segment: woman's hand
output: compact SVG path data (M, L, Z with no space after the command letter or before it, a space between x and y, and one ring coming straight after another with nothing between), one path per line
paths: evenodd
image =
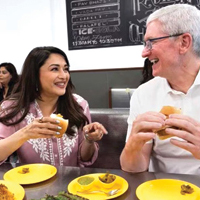
M97 122L93 122L95 123L91 123L83 127L84 134L86 141L90 142L91 143L97 141L102 139L100 138L102 138L104 134L108 134L107 130L105 129L103 125Z
M81 160L83 161L87 161L91 160L91 159L94 154L96 147L97 149L97 144L96 146L95 141L101 140L104 134L107 134L107 130L105 129L103 125L97 122L95 122L84 126L83 128L83 132L85 140L83 140L83 142L81 146Z
M60 134L59 131L62 128L58 126L59 122L57 120L50 117L41 117L43 118L38 118L34 119L32 123L29 124L20 130L21 133L21 130L24 134L24 138L25 136L26 140L30 139L43 138L50 138L58 134Z

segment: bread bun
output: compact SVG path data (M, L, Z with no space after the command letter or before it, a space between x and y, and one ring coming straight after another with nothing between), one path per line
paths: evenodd
M66 131L68 126L68 119L63 119L63 116L60 114L52 114L49 116L56 119L60 122L59 123L58 125L63 129L57 131L61 134L58 135L54 135L56 136L54 137L61 138Z
M171 106L163 106L161 110L160 109L160 113L162 113L168 118L169 115L172 114L181 114L181 110L182 109ZM159 139L163 140L169 138L173 136L168 134L165 131L165 129L171 127L169 128L179 129L179 128L172 126L174 127L167 126L163 126L163 127L159 129L154 131L158 135Z

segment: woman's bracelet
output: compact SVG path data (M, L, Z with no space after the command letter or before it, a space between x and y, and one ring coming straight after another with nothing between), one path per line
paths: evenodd
M89 140L88 138L88 134L84 134L85 141L90 144L93 144L95 142L93 140Z

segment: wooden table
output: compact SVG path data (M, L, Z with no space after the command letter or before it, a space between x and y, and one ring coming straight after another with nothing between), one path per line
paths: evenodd
M160 179L164 178L165 179L177 179L187 181L192 183L200 187L200 175L193 175L177 174L155 173L150 172L134 173L128 173L121 170L110 169L88 168L71 167L65 166L61 166L56 169L58 170L56 175L50 179L46 181L40 183L28 185L23 186L26 194L24 200L37 199L44 197L46 193L47 194L55 195L60 191L67 191L67 187L70 182L74 179L78 177L86 174L97 173L104 173L107 171L122 177L129 183L129 187L127 191L122 195L114 199L117 200L138 200L135 193L137 187L144 182L149 180ZM16 166L15 164L5 163L0 166L0 178L2 181L4 173Z

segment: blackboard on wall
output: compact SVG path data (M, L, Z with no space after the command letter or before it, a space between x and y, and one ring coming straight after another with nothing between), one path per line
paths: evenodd
M156 10L160 8L171 4L180 3L186 3L190 4L195 5L200 8L200 0L158 0L160 1L152 0L141 1L137 0L66 0L67 17L68 39L68 45L69 50L82 49L119 46L140 45L142 44L145 32L145 28L146 20L149 15Z

